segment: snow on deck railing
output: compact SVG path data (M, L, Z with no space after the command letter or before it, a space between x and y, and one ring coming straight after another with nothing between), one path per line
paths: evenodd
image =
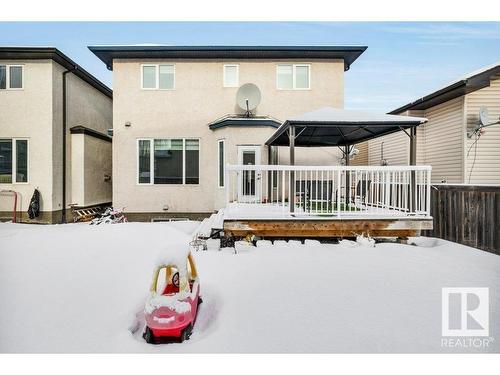
M226 204L237 203L273 208L274 212L279 206L283 214L314 216L329 216L406 217L430 217L430 196L431 166L300 166L278 165L227 165L226 170Z

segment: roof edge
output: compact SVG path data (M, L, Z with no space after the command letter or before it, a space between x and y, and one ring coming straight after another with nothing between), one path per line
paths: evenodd
M113 96L113 91L106 85L55 47L14 47L0 46L0 59L23 60L33 60L50 59L67 69L74 69L74 74L111 99Z
M427 109L440 104L475 91L490 85L491 77L500 73L500 64L499 64L480 72L475 73L465 78L459 80L427 95L391 111L387 114L399 114L399 113L414 109L418 110L423 109ZM418 106L421 108L414 108Z
M182 58L199 59L215 59L220 58L247 59L300 58L323 59L340 59L344 60L344 70L348 70L350 66L368 47L366 46L303 46L224 46L180 46L146 45L118 46L88 46L89 50L105 63L108 69L112 70L113 60L119 58L128 58L132 59L147 58L165 58L178 59Z
M90 136L94 138L100 139L111 143L112 141L112 137L108 136L108 135L95 130L90 128L79 125L70 128L70 133L73 134L81 134Z

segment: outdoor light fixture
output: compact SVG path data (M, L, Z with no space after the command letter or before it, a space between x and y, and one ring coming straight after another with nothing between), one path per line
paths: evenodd
M125 127L130 127L131 126L131 122L130 121L126 121L128 122L125 122Z

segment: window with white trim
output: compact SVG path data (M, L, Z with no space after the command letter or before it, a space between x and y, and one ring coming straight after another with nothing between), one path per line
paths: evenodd
M24 85L23 77L24 69L23 65L0 65L0 90L16 90L23 89Z
M238 87L239 85L239 65L235 64L225 64L223 67L223 87Z
M305 90L310 89L310 64L281 64L277 66L277 89L282 90Z
M0 184L5 183L9 184L12 183L28 183L28 139L9 138L11 139L0 138Z
M225 186L225 181L224 183L225 177L225 140L219 140L218 143L218 186L222 188Z
M137 144L138 158L138 184L199 184L199 152L200 144L199 139L139 139Z
M141 67L141 85L142 89L149 90L173 90L175 87L175 66L172 64L143 64Z

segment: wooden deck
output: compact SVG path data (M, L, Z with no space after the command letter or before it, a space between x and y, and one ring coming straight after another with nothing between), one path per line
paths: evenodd
M430 230L434 227L432 218L407 218L385 219L348 219L344 218L338 219L327 218L321 219L307 219L295 218L286 220L280 219L232 219L224 220L224 232L226 236L243 237L250 235L265 237L306 237L310 238L319 237L352 237L358 235L362 235L374 237L404 237L419 236L422 230Z

